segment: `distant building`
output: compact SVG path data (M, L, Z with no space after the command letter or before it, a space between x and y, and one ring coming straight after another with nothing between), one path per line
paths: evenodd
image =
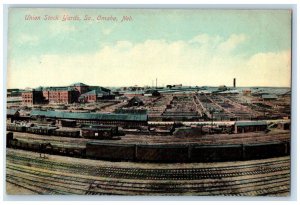
M88 92L81 95L79 99L79 102L95 102L99 100L106 99L113 99L114 97L114 95L111 95L110 92L106 92L107 90L106 88L105 91L103 89L99 88L100 89L93 90Z
M218 87L218 91L226 91L227 89L228 88L224 85L222 85Z
M151 96L156 97L160 96L160 93L156 90L147 90L146 92L145 90L144 96Z
M20 116L20 112L16 109L7 109L7 119L10 119L11 121L11 123L17 118Z
M90 91L90 90L89 86L83 83L78 82L80 83L75 83L70 85L70 87L74 88L79 91L80 94L83 94Z
M268 100L266 101L271 100L276 100L278 97L276 95L272 94L264 94L261 96L263 100Z
M42 91L38 91L33 90L29 91L24 91L22 94L22 104L28 105L39 104L44 104L45 102L44 98L43 93Z
M258 131L265 131L267 128L267 123L264 121L237 121L234 126L234 132L237 133L253 132Z
M22 96L22 91L19 89L7 89L7 97L18 97Z
M73 88L67 87L48 87L50 88L46 88L42 89L43 94L45 102L48 103L61 103L68 104L76 102L78 102L78 98L80 94L79 91Z
M243 94L244 96L248 96L251 95L251 90L249 89L245 89L244 91L243 89Z
M22 103L25 104L31 104L29 105L37 104L58 103L69 104L81 101L84 102L94 102L102 98L112 99L114 96L111 95L109 89L97 86L89 86L85 84L81 83L75 83L69 86L55 87L39 87L31 91L24 91L22 94Z
M130 107L133 106L140 106L144 105L143 101L139 98L135 96L136 97L131 98L128 102L128 106Z
M63 120L72 120L76 121L77 124L98 124L102 125L104 124L121 126L122 127L130 127L134 128L135 127L144 126L148 124L148 115L146 114L118 114L116 113L112 114L102 113L84 113L70 112L48 111L32 110L30 114L30 117L34 119L54 119L56 120L56 124L61 124L62 119Z

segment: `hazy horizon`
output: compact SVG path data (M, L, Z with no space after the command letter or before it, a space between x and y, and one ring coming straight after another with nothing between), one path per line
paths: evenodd
M97 85L105 87L118 87L138 85L142 87L155 85L155 79L158 78L158 86L173 84L179 84L195 86L215 86L224 85L231 87L233 78L237 78L237 87L290 87L291 81L291 10L236 10L156 9L53 9L13 8L9 10L8 33L8 49L7 88L20 88L45 86L67 86L76 82L82 82L89 85ZM29 16L34 17L40 16L40 20L28 20ZM64 21L64 17L70 17L74 19ZM51 15L52 21L44 18ZM121 23L123 16L129 17ZM88 20L83 20L88 16Z

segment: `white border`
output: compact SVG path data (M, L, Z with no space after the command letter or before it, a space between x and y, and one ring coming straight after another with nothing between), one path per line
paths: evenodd
M82 204L82 201L94 200L113 201L119 201L126 204L130 201L136 201L143 200L144 202L153 203L152 200L159 201L176 201L180 203L184 201L205 201L206 204L215 204L216 202L228 204L243 202L253 204L253 201L264 201L260 203L276 203L275 201L282 203L296 203L299 199L299 195L296 190L299 185L299 177L296 176L297 170L299 170L299 164L296 159L299 159L299 152L296 151L296 147L300 147L297 138L297 121L299 114L297 107L299 100L297 93L297 79L299 79L297 60L298 55L297 50L297 27L296 22L299 22L299 17L297 14L298 2L294 0L289 1L285 0L276 0L271 2L267 0L255 1L244 0L242 4L237 1L223 1L219 0L203 1L200 2L195 0L175 2L171 6L167 0L153 0L155 1L144 0L142 5L137 5L141 1L136 1L125 2L121 0L103 0L101 5L94 5L99 2L92 0L84 0L86 1L73 0L71 6L68 0L47 0L45 1L35 0L24 2L20 0L4 0L0 11L3 15L1 21L1 42L4 46L0 54L4 57L0 59L3 68L6 68L6 50L7 35L5 35L8 30L3 28L7 25L7 12L7 4L22 4L20 5L9 5L16 7L82 7L89 8L93 7L110 8L166 8L194 8L198 7L205 8L232 8L236 9L241 8L254 9L258 9L262 8L266 9L293 8L293 47L292 56L293 54L292 86L292 144L291 142L292 150L291 156L293 166L291 167L292 177L292 190L291 197L285 198L271 197L186 197L182 196L174 197L107 197L109 196L101 197L69 196L65 197L57 196L35 196L11 198L7 196L3 196L4 191L3 181L4 177L5 153L5 148L0 154L0 158L2 159L0 176L1 188L0 186L1 200L12 200L34 200L21 203L24 204L29 204L42 203L35 200L62 200L63 202L77 200L80 202L70 202L73 203L78 203ZM2 97L0 101L2 117L0 123L1 130L3 134L3 139L5 135L4 126L5 120L6 80L5 78L6 74L5 69L1 73L2 86L0 86L0 90ZM4 148L4 139L0 141L0 147ZM286 5L288 4L295 4L293 5ZM3 203L8 203L7 201Z

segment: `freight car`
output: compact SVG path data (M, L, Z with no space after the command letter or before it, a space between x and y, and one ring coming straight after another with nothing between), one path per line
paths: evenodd
M62 146L56 145L52 145L52 150L48 150L48 152L46 153L53 154L66 156L77 157L85 157L86 153L85 154L86 150L85 147L71 146L72 145L66 146L67 145Z
M11 132L7 132L6 135L6 147L9 147L7 148L11 147L11 143L13 139L13 133Z
M79 138L80 136L80 131L67 130L63 130L57 129L53 131L52 135L57 136L68 137L75 138Z
M276 142L272 143L256 144L251 144L243 145L243 160L258 159L264 158L277 157L282 156L282 154L286 154L290 153L290 143L288 142Z
M113 129L111 128L83 128L81 129L82 137L90 139L112 139L113 135Z
M52 145L49 143L42 143L29 141L25 141L16 139L14 139L10 141L11 147L14 148L26 150L37 152L41 152L46 153L47 150L52 149Z
M119 130L118 126L114 125L105 125L89 124L84 124L82 127L86 129L90 128L99 129L108 128L112 130L112 134L115 135L119 135L121 134Z
M61 123L62 127L76 127L77 124L75 120L70 120L64 119L66 120L61 120Z
M247 145L243 144L231 145L204 145L196 144L182 145L158 144L154 145L148 144L126 144L91 142L86 143L86 156L89 158L110 160L113 161L117 160L121 161L158 162L212 162L233 161L237 161L268 158L283 156L286 156L290 154L290 142L284 142L264 144L252 144Z
M22 132L26 132L26 127L24 126L19 125L15 124L7 124L6 129L7 127L7 131Z
M46 135L52 135L54 131L54 130L58 129L55 127L41 126L37 126L35 127L26 127L26 132L35 134Z
M172 145L161 144L158 144L154 145L136 145L136 160L138 161L159 162L185 162L189 161L189 146L187 145L176 144Z
M179 144L174 145L166 144L128 144L101 142L87 142L86 147L73 146L69 145L53 145L49 143L43 143L28 141L14 139L11 134L7 133L7 146L14 148L28 150L43 153L71 156L74 157L85 157L93 159L100 159L114 161L163 162L210 162L233 161L260 159L284 156L290 155L290 142L279 142L260 144L248 144L226 145L211 145L191 144L187 145Z
M236 145L196 145L191 147L190 156L190 161L195 162L210 162L229 161L236 161L243 160L242 156L243 154L243 150L242 145Z
M117 160L118 161L133 161L135 160L136 150L136 145L134 144L124 144L110 143L112 144L106 143L92 142L88 142L86 145L86 155L88 158L99 159L113 160L113 161Z

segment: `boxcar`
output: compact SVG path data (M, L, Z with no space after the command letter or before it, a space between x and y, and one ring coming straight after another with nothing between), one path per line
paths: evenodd
M135 159L135 145L133 144L114 144L95 142L88 142L86 145L86 156L90 158L101 159L113 160L122 161L131 161Z
M6 147L11 147L11 143L13 139L13 133L11 132L7 132L6 135Z
M206 145L204 146L200 145L196 145L191 148L191 161L204 162L209 162L216 161L214 162L242 160L242 146L240 145Z
M111 128L82 128L81 133L82 133L82 137L90 139L111 139L113 137L113 133Z
M55 136L69 137L76 138L80 137L80 131L66 130L54 130L52 134Z
M76 124L76 120L71 120L63 119L65 120L61 120L61 123L62 127L76 127L77 123Z
M137 161L161 162L187 162L189 159L189 150L188 146L184 145L168 145L164 144L162 145L156 144L158 145L137 145L136 158Z
M26 132L26 128L27 127L13 124L7 124L6 128L7 126L7 131L24 132Z
M275 157L284 156L289 154L289 147L287 143L283 142L275 142L277 143L259 144L253 144L243 145L244 147L244 151L243 156L244 160L259 159Z
M51 135L56 128L57 127L27 127L26 130L29 133L44 135Z

